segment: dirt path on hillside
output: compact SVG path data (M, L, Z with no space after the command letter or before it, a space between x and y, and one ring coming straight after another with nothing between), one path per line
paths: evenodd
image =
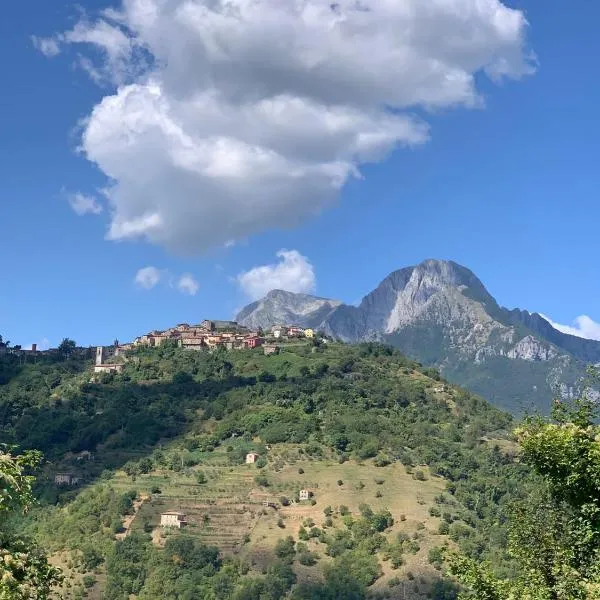
M116 534L115 538L118 540L123 540L129 534L131 526L144 502L149 499L149 496L143 495L138 499L134 500L133 505L133 513L125 516L122 525L124 531Z

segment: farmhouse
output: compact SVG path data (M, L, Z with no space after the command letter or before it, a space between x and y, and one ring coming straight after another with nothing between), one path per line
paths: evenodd
M161 513L161 518L160 525L163 527L172 527L180 529L186 524L185 514L180 512L168 511L170 512Z
M308 500L311 498L312 494L309 490L305 489L301 489L299 492L299 501Z
M264 355L268 355L277 354L279 353L279 347L275 345L269 344L263 345L263 349Z
M55 484L61 486L65 485L69 486L73 486L78 484L81 480L81 478L73 475L72 473L58 473L55 475L54 482Z
M254 464L257 460L259 457L260 456L256 453L248 453L246 456L246 461L245 459L246 464Z

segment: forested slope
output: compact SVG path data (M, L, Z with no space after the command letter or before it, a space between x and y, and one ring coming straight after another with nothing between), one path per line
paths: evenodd
M143 598L286 598L361 598L369 591L392 597L455 597L454 584L441 582L439 547L457 544L473 558L491 558L502 573L513 568L505 554L507 505L534 484L526 468L513 461L512 419L480 399L441 380L435 371L424 368L382 345L323 344L289 347L276 356L264 356L261 351L196 353L169 346L132 352L122 375L108 375L93 383L89 364L75 359L20 365L0 388L1 437L24 448L39 448L48 460L36 488L43 504L23 524L67 568L69 586L62 591L76 597L84 588L91 597L125 598L133 592ZM211 536L211 521L217 522L225 507L248 520L248 532L226 544ZM182 507L198 520L180 534L163 536L156 518L160 510ZM84 479L82 488L65 490L54 485L53 478L57 471L70 471ZM312 502L296 502L300 485L311 487ZM249 450L261 455L257 465L242 464ZM95 460L82 460L75 455L84 450L92 452ZM275 510L261 510L263 500L274 499Z

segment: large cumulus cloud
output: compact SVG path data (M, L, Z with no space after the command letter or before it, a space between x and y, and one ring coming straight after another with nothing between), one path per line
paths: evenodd
M110 208L109 240L143 238L182 253L193 253L273 227L288 227L331 204L348 178L360 175L360 164L384 159L395 147L422 144L429 138L428 125L412 113L441 108L481 105L474 78L481 72L494 79L505 77L518 78L532 71L532 60L525 47L526 21L523 13L494 0L280 0L124 0L121 10L107 10L95 21L81 21L73 30L35 43L55 54L71 44L85 44L91 51L79 62L98 81L112 81L115 87L92 111L84 125L81 150L111 180L106 192Z

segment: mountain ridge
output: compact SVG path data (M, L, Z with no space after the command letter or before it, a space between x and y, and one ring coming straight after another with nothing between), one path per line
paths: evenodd
M538 408L549 409L551 399L557 392L567 396L573 394L585 373L586 364L600 362L600 342L575 337L558 331L539 314L519 309L508 309L500 306L481 281L470 269L452 261L428 259L418 264L393 271L355 307L333 300L277 290L245 308L236 318L240 323L264 328L287 322L318 329L335 338L346 342L379 341L390 343L415 359L438 368L451 380L468 387L504 408L517 412Z

